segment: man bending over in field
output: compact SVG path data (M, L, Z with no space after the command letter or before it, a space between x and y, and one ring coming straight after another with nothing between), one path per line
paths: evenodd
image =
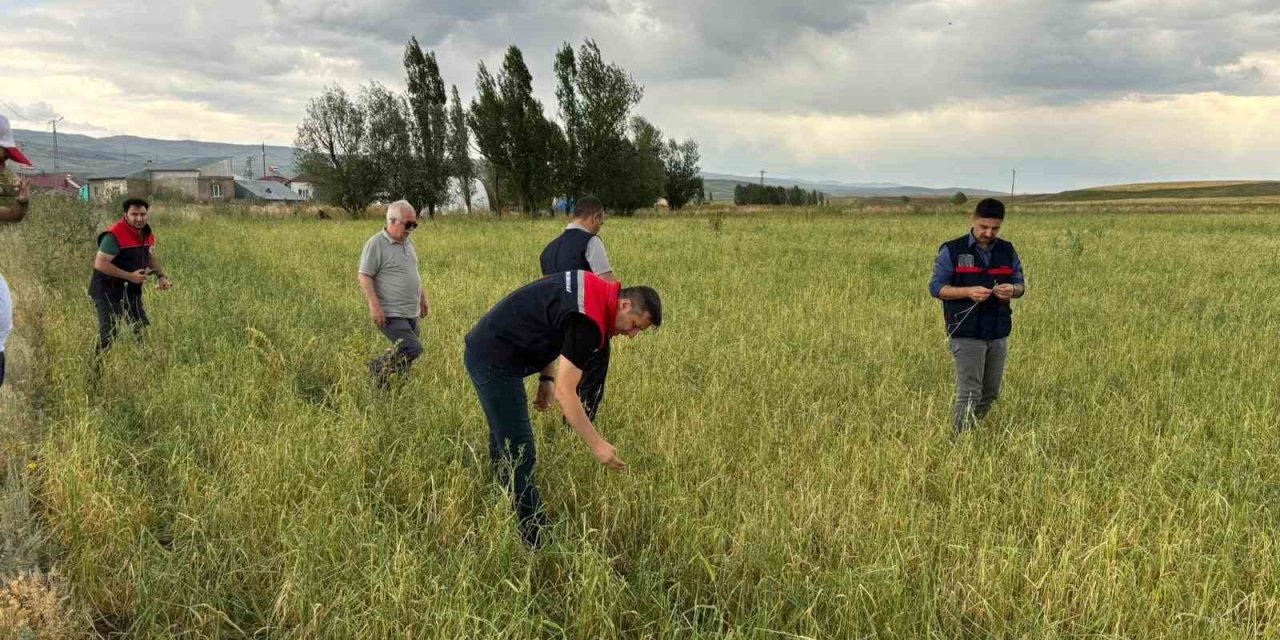
M577 270L548 275L511 293L484 315L466 336L464 362L489 423L489 453L497 478L512 489L522 537L527 545L537 548L545 521L533 475L536 453L523 378L536 373L541 373L534 405L540 412L550 408L553 394L568 422L602 465L616 472L627 468L614 447L600 436L584 410L577 391L584 369L594 356L615 335L633 336L662 322L662 305L657 291L645 286L622 288L620 283L607 281L585 271Z
M167 291L173 283L163 272L154 250L156 239L148 223L149 203L141 199L128 199L123 202L123 217L108 230L98 235L98 247L89 289L89 295L97 311L99 335L97 350L100 354L110 347L114 339L119 321L126 322L138 336L149 321L142 300L143 284L150 273L158 276L158 289Z
M953 426L957 434L969 428L984 417L999 395L1008 352L1008 338L1012 328L1010 300L1025 295L1025 284L1021 262L1012 244L997 237L1005 216L1003 202L988 197L977 204L969 233L942 245L935 261L930 287L931 294L942 301L947 333L955 363L956 395L953 411Z
M33 165L16 145L12 130L6 117L0 114L0 222L8 223L21 221L27 214L29 205L29 186L25 180L18 179L15 186L12 177L5 168L6 161L10 160L29 166ZM13 327L11 296L5 279L0 274L0 387L5 382L5 350L8 337Z
M363 249L358 269L358 280L374 323L392 344L388 350L369 364L370 373L381 388L389 388L391 374L407 374L411 365L424 351L419 336L419 320L428 318L430 308L418 268L418 259L410 235L417 225L417 214L409 202L402 200L388 205L385 228L368 240Z

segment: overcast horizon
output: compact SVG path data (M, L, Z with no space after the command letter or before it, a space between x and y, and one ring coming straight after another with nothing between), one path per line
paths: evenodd
M878 182L1007 190L1011 169L1018 169L1018 192L1049 192L1097 185L1157 180L1273 178L1274 149L1280 148L1280 8L1275 1L1229 0L1213 3L1149 0L984 2L963 0L774 2L703 2L596 0L590 3L469 1L463 2L244 0L189 5L151 0L105 4L79 0L1 0L0 36L7 45L0 67L5 82L0 107L18 129L47 129L47 120L60 116L59 132L290 146L307 101L333 82L353 93L370 80L403 91L403 48L410 35L438 56L443 77L469 101L479 61L496 70L509 43L521 48L547 115L556 116L551 67L555 48L593 37L606 59L624 67L646 90L638 111L670 137L697 139L706 172L848 182Z

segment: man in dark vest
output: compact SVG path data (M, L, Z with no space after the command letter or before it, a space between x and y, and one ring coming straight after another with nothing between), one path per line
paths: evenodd
M606 281L617 282L603 242L598 235L604 223L604 207L600 200L593 196L586 196L577 201L574 210L574 219L566 227L562 234L547 245L540 256L541 270L544 276L571 270L588 270ZM588 418L594 423L604 397L605 386L610 360L610 349L608 341L584 368L578 391Z
M971 232L942 245L936 259L930 286L931 294L942 301L947 333L956 368L956 396L953 411L953 426L957 433L969 428L984 417L998 398L1008 353L1008 339L1012 325L1011 299L1025 295L1025 283L1021 262L1012 244L997 237L1005 216L1005 208L1001 201L989 198L979 202L974 212Z
M99 335L97 350L101 353L109 348L115 337L118 321L125 321L138 335L149 322L142 300L143 284L149 274L154 274L159 278L158 288L163 291L172 287L172 282L162 270L154 250L156 240L148 223L149 203L140 199L128 199L123 204L123 217L109 229L98 236L98 248L88 292L97 310Z
M528 546L537 547L545 520L533 474L537 455L523 378L539 372L540 378L534 405L540 412L550 408L553 394L567 421L601 464L613 472L626 469L615 448L600 436L584 410L577 392L583 371L594 354L618 334L633 337L649 327L662 325L662 305L658 293L648 286L623 287L581 269L548 275L511 293L483 316L466 336L464 362L489 424L489 454L499 481L512 489L522 537Z

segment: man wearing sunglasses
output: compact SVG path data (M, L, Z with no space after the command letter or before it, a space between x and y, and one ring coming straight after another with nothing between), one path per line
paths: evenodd
M359 262L358 279L374 323L393 344L387 351L369 363L370 373L381 388L389 388L391 374L407 374L411 365L424 351L419 336L419 320L428 318L430 308L418 268L418 262L411 235L417 224L417 213L409 202L402 200L387 206L386 227L366 242Z

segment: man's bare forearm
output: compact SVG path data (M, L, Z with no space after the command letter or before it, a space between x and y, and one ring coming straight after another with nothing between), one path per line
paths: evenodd
M162 277L166 275L159 262L158 257L154 252L152 252L149 259L148 267L155 273Z
M362 273L358 275L358 279L361 290L366 300L370 307L381 306L376 294L373 279L369 276Z
M130 274L111 263L111 256L100 253L95 258L94 267L97 271L118 279L127 280Z
M942 300L961 300L969 298L968 287L960 287L948 285L944 285L939 292L938 298Z
M555 396L566 420L578 436L593 451L603 440L586 414L576 390L576 383L571 384L567 381L557 380L555 390Z

